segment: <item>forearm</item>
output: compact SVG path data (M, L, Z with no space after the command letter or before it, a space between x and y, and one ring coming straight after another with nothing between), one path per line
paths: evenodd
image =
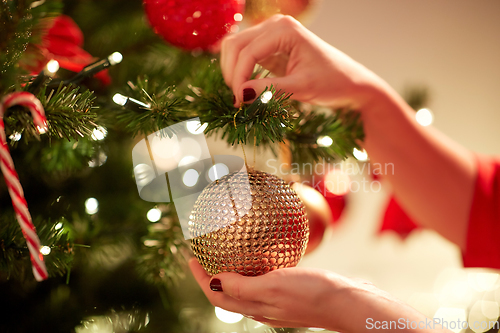
M358 283L354 282L352 286L344 290L344 295L341 300L335 299L330 300L331 307L342 311L334 313L326 314L324 318L330 318L327 328L331 330L336 330L345 333L352 333L380 331L385 331L435 332L451 333L440 325L438 321L434 322L433 319L426 317L411 307L396 299L389 294L368 283ZM339 302L343 303L342 307L339 306Z
M372 98L361 108L365 131L365 148L369 154L372 163L379 163L388 171L384 178L389 181L397 199L412 218L421 225L435 230L446 238L464 249L467 229L468 217L475 179L476 169L472 153L448 138L434 128L421 126L415 121L414 112L392 89L382 82L376 88Z

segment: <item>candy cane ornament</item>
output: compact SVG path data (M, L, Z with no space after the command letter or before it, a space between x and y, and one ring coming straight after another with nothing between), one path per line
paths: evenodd
M14 92L4 97L0 103L0 168L4 176L16 215L29 249L33 272L34 276L37 281L42 281L48 278L48 275L44 260L43 254L40 253L41 245L31 218L24 195L23 189L19 181L19 178L14 166L7 144L3 118L5 110L12 106L18 105L27 107L31 112L34 123L38 128L40 132L45 132L47 128L45 113L41 102L32 94L28 92Z

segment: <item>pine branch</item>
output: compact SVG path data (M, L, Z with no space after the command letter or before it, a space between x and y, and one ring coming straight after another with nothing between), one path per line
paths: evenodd
M90 91L79 92L79 88L64 86L60 85L57 90L52 90L47 94L45 85L37 95L45 110L48 126L48 130L46 134L49 138L54 138L77 139L85 137L90 139L93 129L98 126L96 123L97 115L92 105L95 98ZM18 133L22 135L23 139L27 142L33 139L40 139L37 129L33 123L31 115L26 108L15 106L6 111L4 120L6 124L7 137L14 133ZM29 88L28 84L25 89Z
M202 58L190 61L199 62L191 69L198 74L189 74L179 86L160 87L154 80L143 79L134 84L128 83L132 90L130 96L149 106L141 110L121 109L118 113L117 119L126 130L134 135L152 133L179 122L198 116L201 122L209 124L205 130L206 135L217 135L231 145L240 144L253 144L270 148L276 153L272 144L286 140L290 142L293 160L300 163L324 160L343 159L352 154L353 148L358 148L364 136L362 125L357 112L342 110L326 114L316 111L307 111L301 103L291 101L291 95L271 87L267 89L251 104L242 104L240 108L234 108L232 101L232 91L225 84L217 59ZM324 135L332 139L332 144L324 145L318 144L318 139Z
M79 88L70 87L61 85L57 90L53 90L46 96L44 88L38 97L44 106L46 112L47 120L49 127L48 136L70 139L71 138L76 139L85 137L90 139L93 129L98 126L95 122L97 117L93 103L95 97L92 92L87 90L83 92L79 92Z
M256 145L267 142L279 142L283 141L286 130L290 125L289 120L290 113L289 104L290 95L277 91L272 86L269 90L267 89L257 98L255 102L249 105L242 105L239 110L233 107L231 102L229 105L227 97L223 102L221 95L212 95L204 96L206 108L199 115L201 121L209 123L206 132L209 136L214 133L218 134L230 144L233 145L239 143L243 144L252 143L255 135Z
M313 110L307 112L299 111L292 122L291 130L286 133L286 138L290 143L290 147L293 161L299 163L324 160L344 159L351 155L354 148L360 148L359 143L363 140L364 136L363 128L357 112L348 110L337 110L334 112L323 113L317 110ZM331 138L331 142L322 143L321 138Z
M83 138L78 140L70 139L71 140L60 139L50 140L43 138L42 142L33 142L27 145L16 147L23 150L16 155L22 155L23 160L27 165L34 166L33 173L38 174L44 179L52 184L56 184L64 182L72 176L79 175L89 167L89 162L94 158L98 158L99 143Z
M183 254L188 248L187 243L184 241L182 232L176 220L175 215L170 210L172 206L164 206L167 211L164 217L158 222L149 226L148 231L148 235L143 238L143 246L141 254L137 260L137 272L149 282L156 285L162 285L171 286L184 276L185 260Z
M3 279L29 280L33 280L29 251L28 249L20 227L13 214L2 214L0 217L0 273ZM69 271L73 257L73 244L64 226L66 222L63 218L54 223L49 220L43 222L41 218L35 218L33 222L36 228L38 235L43 246L47 246L51 249L50 254L45 256L45 262L50 276L61 276Z
M130 96L149 106L141 111L123 108L117 111L117 118L127 131L134 135L151 133L176 123L199 116L201 121L209 124L205 131L208 135L219 134L231 144L241 143L245 144L249 140L253 143L254 133L258 144L262 141L267 140L278 142L283 140L286 127L289 126L289 95L276 90L272 87L264 92L252 105L242 105L240 109L234 107L232 103L232 91L225 85L217 62L211 60L209 65L199 69L195 79L193 75L193 84L185 83L179 87L170 86L162 87L146 78L138 80L136 84L128 82L131 89Z
M188 101L174 95L176 91L174 87L160 87L157 83L152 83L146 78L137 80L136 84L129 82L130 94L134 98L149 106L140 110L132 110L124 108L118 110L116 116L119 124L128 132L134 135L143 134L149 134L155 132L179 122L195 117L195 113L189 110L188 105Z

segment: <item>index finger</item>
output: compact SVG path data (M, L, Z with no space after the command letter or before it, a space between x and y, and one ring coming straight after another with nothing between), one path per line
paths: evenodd
M221 68L225 82L229 87L233 88L233 82L234 68L237 62L240 53L243 48L250 43L253 39L269 30L268 25L279 19L282 15L276 15L261 23L235 34L226 35L222 40L221 45Z

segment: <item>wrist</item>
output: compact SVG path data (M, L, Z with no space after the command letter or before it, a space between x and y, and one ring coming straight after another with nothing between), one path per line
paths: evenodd
M373 312L376 311L376 297L367 287L369 286L376 289L373 285L365 282L359 282L354 279L344 278L341 284L337 277L333 284L332 290L336 290L333 295L328 295L327 306L322 308L329 309L329 313L325 314L324 318L328 318L325 328L329 330L344 332L344 333L365 331L366 319L373 315ZM334 312L330 311L334 308Z
M375 287L371 283L354 279L350 279L347 285L339 290L334 297L330 297L328 309L338 309L335 314L330 313L327 329L346 333L353 332L370 332L376 330L382 329L386 330L385 323L390 324L394 331L402 328L406 328L406 323L411 322L420 322L424 323L430 320L409 306L400 301L389 294ZM414 331L425 331L418 329Z

